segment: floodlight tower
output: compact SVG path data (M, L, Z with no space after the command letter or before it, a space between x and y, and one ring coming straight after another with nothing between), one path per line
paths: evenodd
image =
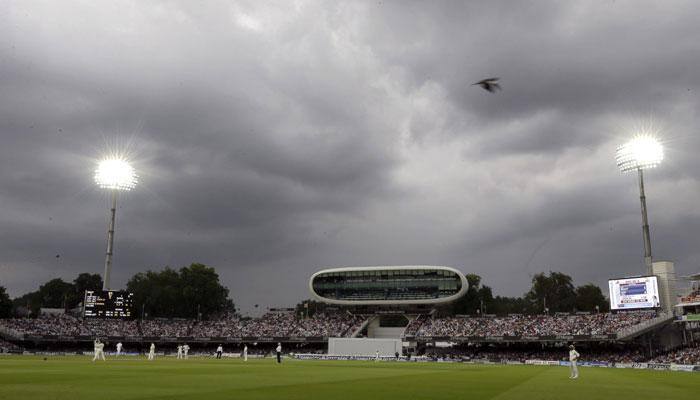
M639 184L643 231L644 247L644 258L647 274L651 275L652 271L652 262L651 245L643 178L643 170L658 166L663 159L663 148L660 142L650 135L639 135L621 146L617 148L616 157L617 165L623 173L635 170L638 172L638 180Z
M137 180L137 176L134 170L127 161L119 158L111 158L100 161L96 170L94 178L98 186L111 191L111 203L110 220L108 232L108 239L103 280L103 290L110 290L110 281L112 262L114 232L115 228L115 220L117 193L120 191L128 191L135 187Z

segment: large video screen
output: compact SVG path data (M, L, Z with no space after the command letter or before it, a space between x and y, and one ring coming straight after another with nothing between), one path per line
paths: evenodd
M86 290L84 301L84 317L91 318L131 318L133 305L133 293L122 291L94 291Z
M635 309L646 308L655 308L660 306L659 298L657 276L645 276L640 277L609 280L609 290L610 306L611 310Z

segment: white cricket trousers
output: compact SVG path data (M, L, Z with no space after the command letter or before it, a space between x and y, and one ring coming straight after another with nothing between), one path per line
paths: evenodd
M569 377L576 378L578 377L578 374L577 361L575 360L570 362L570 366L571 376Z

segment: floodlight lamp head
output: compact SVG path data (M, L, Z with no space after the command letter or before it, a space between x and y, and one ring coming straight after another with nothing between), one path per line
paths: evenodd
M618 166L622 172L626 172L641 169L653 168L659 165L664 156L663 147L659 141L653 137L648 135L641 135L635 137L618 148L616 154L616 161Z
M100 162L95 172L95 182L102 188L114 190L123 190L128 191L135 187L138 178L133 167L131 167L127 161L117 158L105 159Z

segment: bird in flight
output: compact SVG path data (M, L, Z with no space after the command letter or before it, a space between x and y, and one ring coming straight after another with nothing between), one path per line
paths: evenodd
M473 84L474 85L478 85L480 86L484 89L492 93L493 93L497 90L501 90L501 86L497 83L500 78L496 77L493 77L495 78L487 78Z

